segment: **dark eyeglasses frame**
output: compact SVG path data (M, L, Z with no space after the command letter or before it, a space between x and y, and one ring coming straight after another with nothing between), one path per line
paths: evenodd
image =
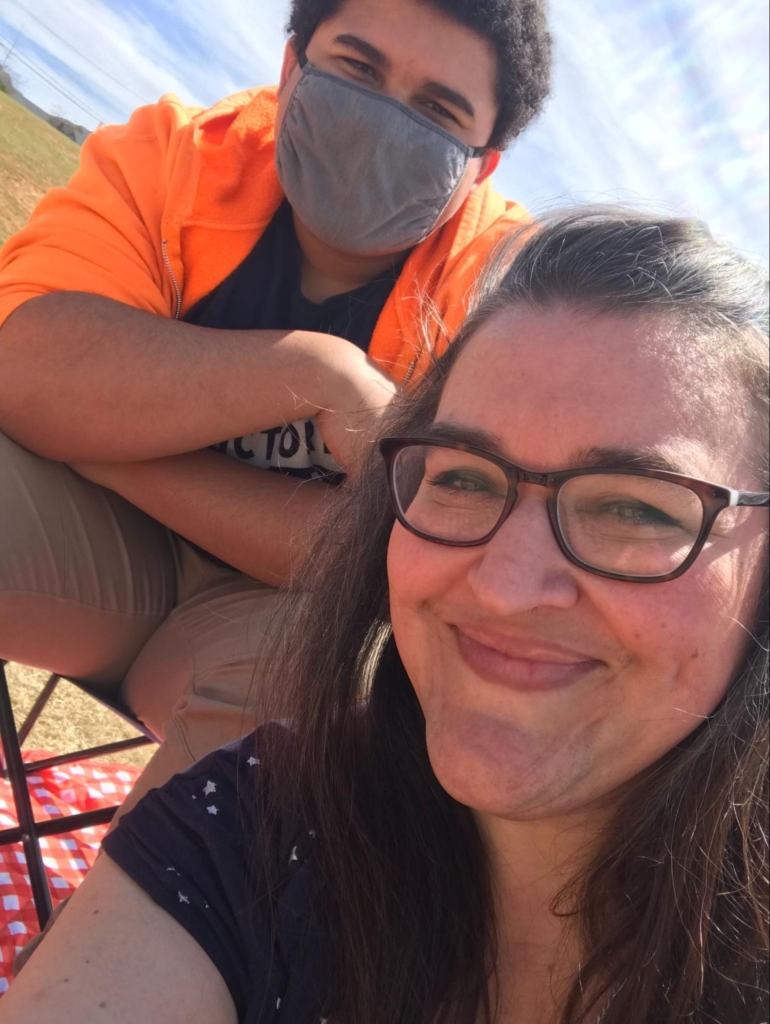
M548 489L547 506L551 528L560 550L570 562L591 574L614 580L639 583L660 583L672 581L683 575L694 563L701 552L720 513L728 507L770 507L770 493L738 491L674 473L656 470L597 468L575 469L545 474L531 472L482 449L459 442L445 442L434 439L388 437L380 441L380 449L386 465L391 505L399 523L412 534L427 541L444 546L466 548L480 547L490 542L504 525L515 506L518 496L517 489L522 484L534 484ZM668 574L656 576L635 576L603 570L584 562L571 550L562 533L558 518L558 498L561 488L572 479L592 475L620 475L656 479L681 485L696 494L702 504L704 516L700 533L690 553L680 567ZM395 481L395 460L400 451L412 447L427 447L461 451L486 460L498 467L506 476L509 485L506 501L497 524L485 537L475 541L451 541L432 536L417 529L407 521L398 504Z

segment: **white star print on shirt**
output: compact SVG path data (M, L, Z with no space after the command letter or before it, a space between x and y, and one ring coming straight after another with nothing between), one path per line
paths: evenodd
M252 767L253 767L260 764L260 761L256 758L252 756L247 761L248 765Z
M203 791L204 796L208 796L214 794L217 790L216 784L212 781L208 781L206 786Z
M178 898L180 903L190 904L190 902L189 898L180 892L178 892Z
M216 816L219 812L217 807L215 805L211 805L207 807L207 812L212 815Z

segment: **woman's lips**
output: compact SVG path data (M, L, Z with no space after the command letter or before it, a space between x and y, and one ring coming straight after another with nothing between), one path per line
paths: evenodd
M532 692L563 689L578 683L604 663L599 660L553 645L494 636L454 626L461 656L471 669L485 681L519 691Z

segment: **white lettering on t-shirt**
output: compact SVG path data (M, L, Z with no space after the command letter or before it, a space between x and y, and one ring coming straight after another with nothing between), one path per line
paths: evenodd
M245 464L262 469L271 469L290 474L322 477L343 472L324 443L315 421L311 419L276 427L266 431L234 439L216 447L218 450Z

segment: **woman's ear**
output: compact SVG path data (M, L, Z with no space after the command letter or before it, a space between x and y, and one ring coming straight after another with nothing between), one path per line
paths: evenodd
M474 188L477 188L485 182L497 169L500 163L502 156L502 152L494 149L489 148L485 153L482 159L481 169L474 183Z
M282 93L292 78L299 65L299 59L296 47L296 37L291 37L287 42L284 53L279 85L279 95Z

